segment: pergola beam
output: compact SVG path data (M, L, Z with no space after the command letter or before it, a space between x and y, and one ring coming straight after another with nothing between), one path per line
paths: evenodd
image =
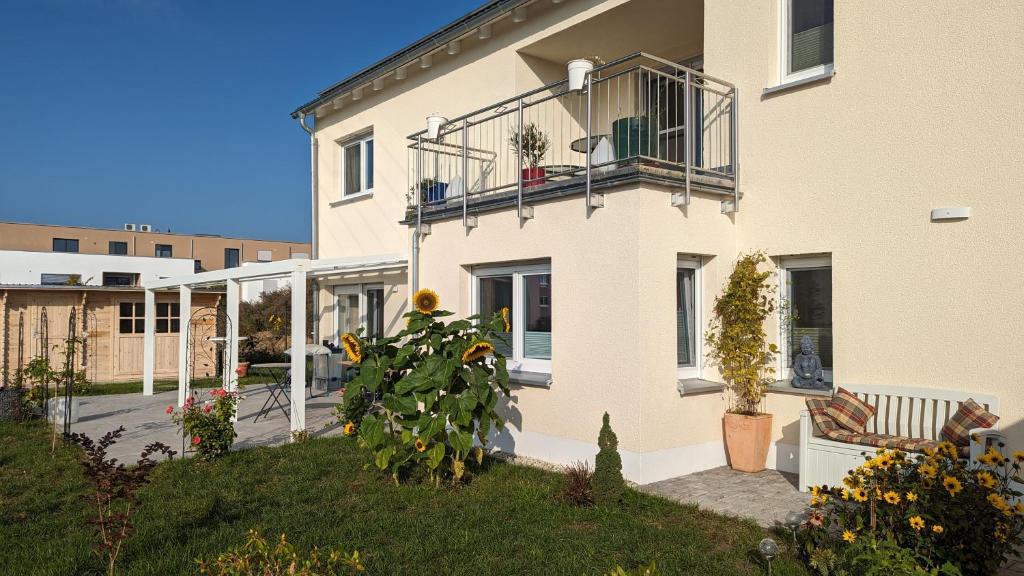
M155 344L155 291L147 287L145 291L144 299L144 325L143 348L143 394L148 397L154 394Z
M179 290L179 338L178 361L178 407L183 406L190 391L188 387L189 381L188 366L188 340L192 332L191 313L191 297L192 289L187 286L181 286Z
M296 432L305 430L305 411L306 347L306 280L307 274L305 270L294 270L291 275L291 356L290 360L291 390L291 431Z

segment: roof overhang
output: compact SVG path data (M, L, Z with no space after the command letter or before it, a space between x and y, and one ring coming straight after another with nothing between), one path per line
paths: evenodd
M174 289L182 286L197 287L223 284L229 280L246 282L251 281L287 277L297 271L305 272L307 277L316 278L335 276L342 274L388 271L401 269L407 266L408 258L403 254L385 254L362 257L312 260L306 259L292 259L265 263L251 264L246 266L180 276L145 280L145 289L158 290Z

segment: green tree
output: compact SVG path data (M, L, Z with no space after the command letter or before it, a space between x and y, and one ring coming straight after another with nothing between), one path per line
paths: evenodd
M609 415L606 411L603 417L603 424L598 437L599 452L596 457L595 466L592 483L595 503L602 506L618 504L622 500L625 484L621 469L622 465L620 455L617 450L618 443L617 436L611 428Z

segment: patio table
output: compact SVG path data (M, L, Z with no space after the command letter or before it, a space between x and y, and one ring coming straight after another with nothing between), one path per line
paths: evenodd
M279 362L277 363L263 363L250 365L250 368L266 375L270 376L273 380L263 383L268 393L268 397L264 404L254 417L253 422L256 422L261 415L268 416L276 404L290 421L290 415L281 402L281 397L289 399L285 385L291 364Z

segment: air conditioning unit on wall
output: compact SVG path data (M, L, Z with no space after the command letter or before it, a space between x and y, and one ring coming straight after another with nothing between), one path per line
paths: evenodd
M145 224L140 224L139 223L138 228L140 232L150 232L153 230L152 229L151 225Z
M124 230L127 231L135 231L136 229L136 225L134 224L133 224L128 223L124 224Z

